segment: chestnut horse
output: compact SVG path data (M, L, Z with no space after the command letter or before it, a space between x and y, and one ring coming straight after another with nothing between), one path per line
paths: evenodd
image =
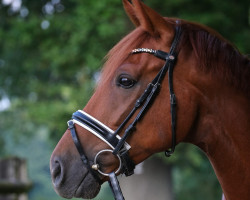
M109 52L107 60L103 69L101 79L92 97L82 111L78 111L73 117L75 119L77 114L86 113L84 116L100 125L101 127L114 134L110 129L117 130L119 126L119 138L123 138L128 125L134 121L140 110L136 110L123 126L120 126L134 107L136 101L155 77L159 77L158 72L163 70L164 61L150 54L156 50L161 50L170 59L172 55L170 49L176 37L176 27L181 27L181 34L176 44L176 50L178 54L178 58L175 62L173 73L173 88L176 98L176 116L171 115L172 111L170 106L169 91L170 84L169 77L165 76L161 83L161 89L136 125L136 129L126 137L123 144L127 145L127 152L131 163L136 165L155 153L165 151L173 147L173 143L188 142L197 146L205 152L213 167L227 200L248 200L250 196L250 78L250 59L243 55L225 39L213 30L204 26L179 19L164 18L140 1L136 0L129 1L123 0L124 7L129 17L137 28L126 36ZM93 134L90 129L77 122L69 127L57 145L51 157L50 165L53 185L58 194L66 198L78 197L85 198L94 198L98 193L102 183L110 179L104 175L117 170L120 166L118 156L114 153L111 145L105 141L106 139ZM173 116L176 121L176 126L173 132ZM92 173L91 164L94 169L102 173ZM79 151L83 151L84 155L79 156ZM176 142L172 139L176 132ZM77 133L78 138L71 138ZM85 165L82 161L86 161Z

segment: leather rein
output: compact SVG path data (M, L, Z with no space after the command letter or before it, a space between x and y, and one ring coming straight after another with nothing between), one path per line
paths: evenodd
M135 164L129 156L130 145L125 140L135 131L136 125L142 118L156 97L160 90L161 83L168 71L168 75L170 98L171 126L172 138L172 144L170 149L165 151L165 155L169 157L174 153L176 142L176 107L177 103L173 88L173 71L176 61L178 53L177 52L177 47L181 34L181 29L177 22L175 30L175 36L170 49L169 53L160 50L156 50L145 48L134 49L130 54L149 53L165 61L164 65L158 73L151 83L149 83L143 94L138 98L132 110L118 128L114 131L104 124L85 112L81 110L76 111L72 116L72 119L68 121L68 128L71 133L73 141L77 149L84 164L99 183L101 183L99 175L100 174L104 176L109 176L109 183L116 200L124 200L116 175L119 173L124 173L127 177L134 173ZM87 157L80 142L75 127L75 123L95 135L103 141L108 144L111 149L105 149L98 152L95 157L94 161L90 161ZM103 152L109 152L118 157L119 162L119 166L117 170L108 174L101 171L97 161L97 159ZM123 134L119 136L126 125L138 109L140 109L134 120L128 125Z

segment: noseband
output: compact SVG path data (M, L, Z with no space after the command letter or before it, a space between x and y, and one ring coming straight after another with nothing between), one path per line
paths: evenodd
M135 131L136 125L142 118L152 103L159 92L161 84L167 72L168 72L168 76L170 97L171 124L172 138L172 144L170 150L166 150L165 155L169 157L174 152L176 143L176 98L173 89L173 70L177 56L177 47L181 34L181 28L177 24L175 31L175 36L169 53L160 50L156 50L145 48L134 49L130 54L149 53L161 59L165 60L165 64L158 73L151 83L150 82L144 92L135 103L134 107L118 128L114 131L90 115L83 111L79 110L72 114L72 119L68 123L68 127L71 133L75 145L80 155L83 162L98 182L101 183L98 173L104 176L109 176L110 180L109 183L116 200L124 200L116 175L117 173L124 173L127 177L134 173L135 164L130 158L128 152L131 147L126 141L129 135ZM111 149L104 149L97 153L93 161L89 161L83 149L78 137L74 124L76 124L87 130L105 142ZM101 171L97 161L97 158L104 152L109 152L116 156L120 162L118 169L108 174ZM138 109L139 111L132 123L127 126L124 133L122 136L118 136Z

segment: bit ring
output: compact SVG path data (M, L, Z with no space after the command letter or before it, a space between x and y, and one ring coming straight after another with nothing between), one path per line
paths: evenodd
M108 149L104 149L104 150L99 151L96 155L94 159L94 164L93 162L92 169L93 169L97 171L104 176L109 176L109 174L107 173L102 172L99 168L99 166L97 163L97 159L100 154L106 152L111 152L112 154L113 150ZM116 169L115 174L118 174L120 171L122 166L122 162L120 156L118 155L116 155L119 161L119 166L117 170ZM97 165L98 167L96 167Z

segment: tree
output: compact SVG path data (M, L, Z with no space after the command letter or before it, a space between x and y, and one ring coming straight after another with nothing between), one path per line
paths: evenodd
M71 1L64 2L56 1L43 2L24 1L20 11L14 12L10 10L10 6L1 6L0 19L0 40L0 79L1 91L10 100L11 105L7 110L0 112L0 124L1 130L0 141L4 144L2 149L1 156L7 156L13 153L30 158L29 166L32 171L32 179L36 183L31 196L36 199L51 199L50 195L54 194L54 200L57 196L49 185L50 181L48 164L50 152L46 151L51 142L54 146L66 129L66 123L71 117L72 112L83 107L90 95L95 85L95 76L102 63L102 59L106 53L125 31L124 12L120 9L121 3L116 1ZM22 9L28 10L28 15L20 15ZM41 157L41 149L47 161L46 164ZM118 30L113 31L116 26L122 27ZM61 10L55 10L59 6ZM108 3L113 6L107 7ZM37 149L34 147L42 147Z

